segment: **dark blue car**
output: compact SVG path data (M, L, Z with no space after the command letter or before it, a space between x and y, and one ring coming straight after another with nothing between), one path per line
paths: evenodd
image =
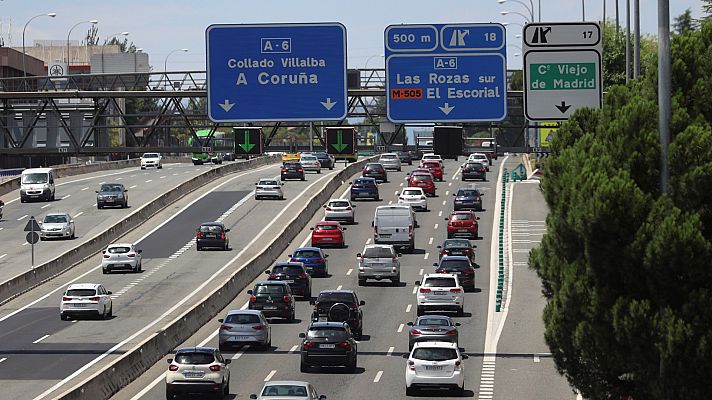
M475 188L461 188L457 190L457 192L453 193L454 199L454 211L465 210L471 210L482 211L482 200L481 198L482 194Z
M328 260L327 262L328 255L324 254L320 248L314 247L303 247L295 250L290 256L291 257L290 262L302 262L306 268L308 273L312 276L328 277Z
M355 179L352 183L351 181L350 197L352 201L357 199L368 198L376 200L380 200L378 187L376 179L368 177L363 177Z

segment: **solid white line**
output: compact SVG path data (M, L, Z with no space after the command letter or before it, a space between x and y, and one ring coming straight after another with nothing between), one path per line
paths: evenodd
M415 285L412 291L412 294L415 294L417 291L418 287L416 286Z
M404 185L404 183L400 183L400 187L403 187Z
M342 289L342 285L339 285L336 290L341 290Z
M298 345L294 345L288 352L289 353L294 353L299 347Z
M533 360L535 363L539 363L540 362L540 358L538 354L535 353L533 356Z
M387 352L387 356L391 356L394 350L394 347L389 347L388 351Z
M277 371L275 370L273 370L265 377L264 382L267 382L271 380L274 375L275 375Z
M399 333L401 333L403 330L404 326L405 325L401 323L398 328L397 331Z
M442 217L442 211L439 211L438 216L438 217Z
M408 304L406 308L406 312L405 310L406 313L410 313L412 306L412 304Z
M346 273L347 277L348 276L353 272L353 270L351 267Z
M71 197L71 194L69 194L61 198L63 200L68 198Z
M430 237L429 240L428 244L430 245L434 244L433 243L434 238L432 237Z
M82 215L84 212L79 212L78 214L74 215L73 219L74 218L76 218Z
M371 243L371 238L368 238L366 242L366 246L367 245Z
M391 205L393 203L392 199L391 202L390 200L388 204Z
M379 370L375 377L373 381L374 383L378 383L380 380L383 374L383 371L381 370Z
M19 221L23 220L25 218L29 216L26 214L17 219Z
M47 334L43 336L36 340L31 343L35 344L38 343L47 338L51 335Z

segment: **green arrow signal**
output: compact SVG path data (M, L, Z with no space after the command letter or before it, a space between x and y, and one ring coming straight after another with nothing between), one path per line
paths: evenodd
M337 132L337 143L332 145L336 150L336 151L340 153L350 145L346 143L343 143L343 134L341 130L340 130L338 131Z
M239 146L247 153L249 153L251 149L255 147L257 145L255 144L251 144L250 141L250 135L248 131L244 131L244 143L240 143Z

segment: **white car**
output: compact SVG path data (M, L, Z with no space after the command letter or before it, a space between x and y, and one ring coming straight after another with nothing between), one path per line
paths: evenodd
M229 365L232 359L225 359L218 349L210 347L191 347L177 350L173 359L168 359L168 370L165 377L166 387L166 398L170 399L185 394L193 394L197 393L208 394L221 398L229 394L230 378L230 372Z
M417 208L426 211L428 210L428 203L427 198L422 188L418 187L406 187L400 192L398 200L398 204L403 204L410 205L413 209Z
M142 272L142 250L138 250L134 244L126 243L116 243L108 246L103 252L101 265L103 274L107 274L115 270L129 270L135 272Z
M113 306L111 296L112 292L106 290L102 284L88 283L70 284L63 295L60 305L60 319L65 320L73 317L82 316L99 317L104 319L113 315Z
M468 355L461 354L456 343L446 342L416 342L407 359L405 370L405 376L406 396L416 395L416 390L420 388L447 388L455 391L458 396L464 392L464 366L462 361L468 358Z
M41 225L39 235L41 240L44 240L54 238L62 238L75 239L75 225L71 216L67 213L48 213L40 223Z
M262 178L256 183L256 187L255 191L254 196L256 200L267 197L283 200L284 198L282 187L284 183L276 179L270 178Z
M446 273L434 273L432 274L425 274L422 281L416 281L416 286L420 286L416 294L417 300L417 315L420 316L426 312L431 310L446 311L456 311L457 316L464 316L464 290L459 281L457 275Z
M364 247L363 253L357 253L358 265L358 286L366 285L367 279L374 279L380 281L384 279L389 279L396 285L400 283L400 254L397 253L392 245L369 244Z
M382 164L385 169L391 169L401 171L402 166L401 165L401 161L397 153L383 153L379 158L378 163Z
M463 166L469 162L479 162L483 164L486 168L486 171L489 171L489 167L490 163L488 158L487 157L484 153L474 153L470 154L467 160L463 165Z
M141 157L141 170L145 169L149 167L155 167L158 169L162 169L162 156L158 153L144 153Z
M260 394L251 394L249 398L252 399L263 400L278 399L301 400L325 400L328 398L324 395L319 395L313 385L309 382L297 381L272 381L265 383Z
M321 164L317 156L309 154L302 154L299 161L300 162L304 171L314 171L318 174L322 173L321 172Z
M420 165L422 168L423 163L427 161L437 161L441 164L440 165L443 170L445 169L444 163L441 156L433 153L428 153L424 154L421 160Z
M325 211L324 221L343 221L351 224L355 224L355 218L354 207L357 207L347 199L330 199L324 207Z

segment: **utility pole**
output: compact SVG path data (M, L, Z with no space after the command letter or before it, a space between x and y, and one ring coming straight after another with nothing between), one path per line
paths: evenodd
M634 25L635 23L634 32L634 65L633 72L634 80L638 78L640 74L640 0L634 0Z
M630 23L630 0L626 0L626 19L625 42L625 69L626 85L630 82Z
M615 10L616 30L616 36L618 36L620 28L619 19L619 0L615 0Z

